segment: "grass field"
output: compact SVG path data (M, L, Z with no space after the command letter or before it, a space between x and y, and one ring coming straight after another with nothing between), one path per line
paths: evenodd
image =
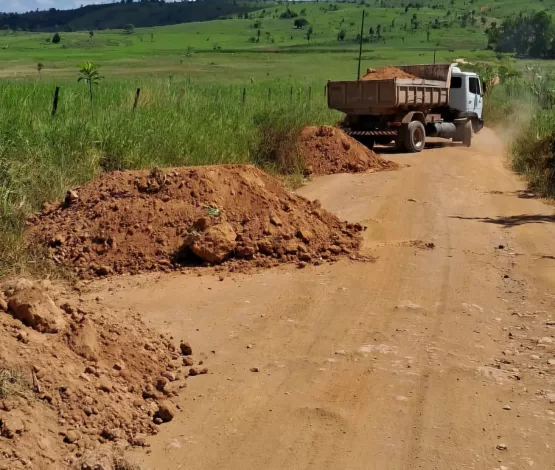
M401 0L379 1L364 4L323 2L288 4L290 9L309 21L313 31L309 41L306 36L308 26L297 30L292 19L279 19L288 6L273 7L252 14L250 19L231 19L135 30L134 35L116 31L95 31L92 39L87 32L63 33L60 44L49 43L50 33L0 32L0 275L13 270L28 270L33 259L22 238L25 217L39 208L42 203L61 197L68 188L89 180L102 171L122 168L240 162L257 164L275 170L277 163L268 157L274 152L264 142L289 145L290 136L303 125L333 123L341 116L327 109L323 91L327 79L354 79L356 75L361 14L367 12L362 68L391 64L431 63L435 52L437 62L451 62L458 58L489 63L495 68L502 62L521 69L533 61L517 61L486 50L485 26L523 8L517 0L497 1L485 6L461 0L441 6L404 9ZM85 60L100 64L104 79L95 90L94 113L89 103L86 85L77 82L77 65ZM512 98L496 90L491 110L506 117L514 110ZM58 114L53 120L50 115L53 85L61 86ZM475 22L463 28L461 17L474 9ZM555 8L535 0L526 5L528 9ZM132 113L135 88L142 88L138 108ZM535 118L531 133L544 121ZM414 14L419 27L410 31ZM541 138L551 138L550 130L544 130ZM345 40L337 40L341 30L345 30ZM36 67L39 62L45 66L39 75ZM527 153L522 145L514 155ZM541 63L547 70L553 63ZM376 37L379 24L381 39Z

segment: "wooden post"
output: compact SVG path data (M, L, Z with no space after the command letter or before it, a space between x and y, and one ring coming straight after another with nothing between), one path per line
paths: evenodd
M365 10L363 10L362 15L361 31L360 36L359 54L358 61L358 65L357 80L360 80L360 74L361 62L362 50L363 40L364 28Z
M51 117L54 118L56 114L58 106L59 95L60 87L56 86L53 99L52 111L51 112Z
M434 50L434 56L433 63L436 64L436 50Z
M293 87L291 87L290 90L290 101L292 104L293 100Z
M271 88L268 88L268 100L271 100Z
M139 88L137 88L134 103L133 107L133 111L134 113L137 107L140 93L141 89Z
M245 104L246 100L246 88L243 88L242 99L242 103Z

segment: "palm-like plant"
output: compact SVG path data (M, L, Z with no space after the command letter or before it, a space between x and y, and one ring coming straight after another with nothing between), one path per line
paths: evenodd
M78 66L79 72L78 82L83 81L88 85L90 98L91 108L93 107L93 88L95 85L98 86L104 77L100 75L99 70L99 65L90 62L86 62Z

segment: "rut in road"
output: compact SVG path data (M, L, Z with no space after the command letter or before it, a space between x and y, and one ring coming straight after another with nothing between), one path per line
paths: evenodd
M550 257L555 226L548 221L554 210L535 199L517 197L524 184L504 166L503 147L492 132L484 129L471 149L451 144L428 149L418 155L395 155L397 163L411 165L399 171L356 175L343 174L318 178L298 192L345 219L368 224L363 249L378 260L371 264L342 260L335 264L298 270L287 266L248 276L234 273L220 282L216 278L161 274L122 279L113 291L103 280L91 284L89 294L141 312L148 321L178 336L183 332L204 351L196 356L209 368L209 374L191 380L180 404L184 411L149 441L150 451L136 454L148 468L243 469L442 469L461 468L489 469L554 468L555 456L549 446L555 411L554 375L548 360L555 356L555 343L552 318L555 265ZM493 224L488 221L524 216L545 218L545 223Z

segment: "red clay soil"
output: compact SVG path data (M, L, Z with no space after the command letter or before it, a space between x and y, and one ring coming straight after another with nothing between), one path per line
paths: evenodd
M57 263L67 266L83 278L114 273L136 273L144 271L181 269L185 266L206 266L223 264L222 268L231 271L273 266L286 262L297 262L301 267L308 263L320 264L325 261L333 261L337 255L355 253L360 241L361 225L343 223L337 217L322 209L318 201L310 201L288 192L279 181L250 165L225 165L219 166L174 168L165 170L113 172L68 193L64 202L44 208L42 213L30 219L29 240L46 246L49 257Z
M386 66L379 69L367 69L367 74L360 79L365 80L384 80L397 78L404 79L414 79L419 78L398 68L393 66Z
M192 364L192 357L186 356L168 339L146 327L137 315L100 308L97 304L89 305L54 287L48 281L38 284L25 279L0 285L0 446L0 469L67 469L78 459L100 448L108 450L128 445L143 446L146 436L157 433L161 424L170 420L177 411L170 401L185 385L185 378L189 373L184 364ZM192 353L184 342L183 353Z
M339 129L329 126L320 126L318 127L307 127L302 130L298 142L298 150L305 163L305 171L308 175L312 174L319 175L347 172L371 172L398 169L398 164L384 159Z

